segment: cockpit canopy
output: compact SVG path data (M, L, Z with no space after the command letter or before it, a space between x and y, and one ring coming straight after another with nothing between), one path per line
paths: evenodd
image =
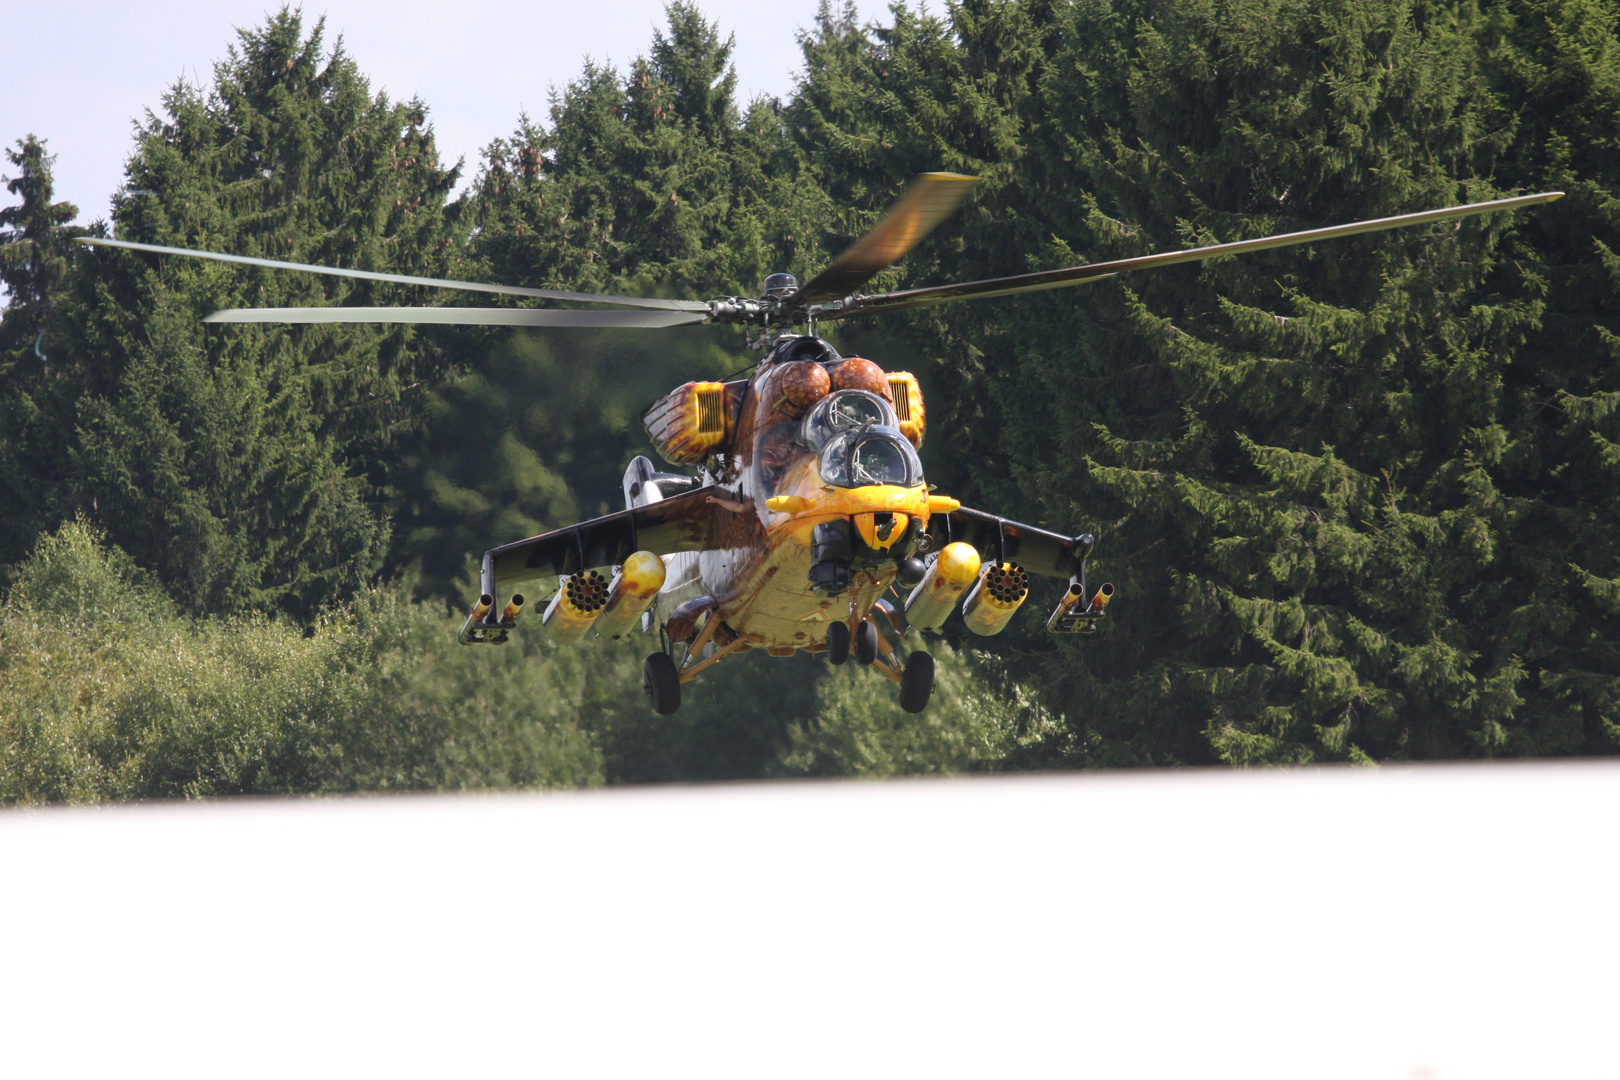
M894 408L882 398L870 392L850 389L835 392L817 404L801 421L800 443L819 455L819 472L824 483L842 487L877 485L916 486L923 482L922 464L909 440L900 432Z
M858 390L841 390L823 399L805 416L801 426L800 441L808 449L819 452L831 438L842 432L856 431L865 426L898 427L898 419L891 405L875 394Z
M822 482L841 487L859 487L872 485L917 486L923 482L922 464L911 444L898 429L887 426L873 426L838 434L826 443L820 454L819 467Z

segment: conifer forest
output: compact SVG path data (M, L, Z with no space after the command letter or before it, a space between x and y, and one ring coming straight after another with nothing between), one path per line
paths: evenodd
M519 115L477 161L445 161L435 149L432 102L387 99L342 48L339 28L286 8L221 44L210 82L176 84L138 126L110 220L82 224L53 194L50 132L6 132L0 251L0 803L30 803L267 793L538 787L776 777L1613 755L1620 750L1620 0L960 0L941 11L896 5L880 24L829 3L801 36L804 66L791 96L739 100L728 30L680 0L634 64L559 72L546 116ZM1567 197L1544 207L1124 276L1078 288L937 306L826 330L836 347L918 375L928 402L928 479L966 503L1063 533L1097 533L1093 570L1119 590L1100 633L1078 640L1042 631L1059 586L1043 581L1004 635L980 640L947 622L933 704L911 716L881 676L809 657L736 656L691 684L681 713L656 716L639 689L645 641L549 644L536 617L502 649L457 645L483 549L621 507L624 463L649 452L640 410L671 387L751 366L741 331L720 325L665 332L339 325L202 325L203 315L228 306L455 304L455 293L85 247L80 234L404 274L653 297L753 295L770 272L814 273L875 221L914 175L934 169L981 178L969 202L872 290L981 279L1557 189Z

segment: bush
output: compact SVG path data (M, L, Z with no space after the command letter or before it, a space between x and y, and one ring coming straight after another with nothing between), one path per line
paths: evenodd
M933 699L923 712L912 715L900 710L897 694L887 680L849 665L820 681L817 713L809 723L794 725L779 771L789 775L848 775L878 777L902 774L944 774L1002 768L1019 750L1052 736L1061 727L1029 688L1008 678L998 661L982 654L955 650L940 640L921 641L914 631L909 645L931 651L938 662Z
M0 607L0 801L19 803L308 792L576 786L603 782L602 758L575 722L582 682L577 660L543 658L533 644L473 652L456 645L448 613L408 601L399 588L374 589L306 630L287 619L256 614L213 620L182 617L117 549L108 549L90 526L79 520L40 541Z
M993 768L1062 727L988 660L934 644L941 662L934 702L919 716L900 712L892 685L876 673L799 656L783 660L754 655L729 658L686 687L686 702L674 717L651 714L638 686L646 639L556 646L530 625L504 647L466 649L454 641L458 616L435 604L414 602L402 586L374 588L306 628L284 616L253 613L213 619L188 617L126 556L81 518L40 540L0 605L0 802L25 804L254 794L574 787L612 783L947 772Z

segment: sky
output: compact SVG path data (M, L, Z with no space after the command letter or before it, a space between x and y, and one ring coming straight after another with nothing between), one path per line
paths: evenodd
M586 56L623 68L649 47L655 29L664 27L663 0L594 0L581 4L547 0L440 0L312 0L304 5L306 19L326 15L329 38L337 33L374 87L398 99L419 96L427 103L444 160L465 156L471 174L482 146L513 131L521 111L545 119L550 91L576 77ZM44 138L55 155L56 198L77 204L81 224L107 215L132 143L132 127L179 79L205 84L239 28L258 25L275 5L264 0L133 0L123 3L52 0L7 12L7 67L0 97L0 141L9 148L29 132ZM740 99L790 93L802 62L795 35L814 21L818 0L698 0L703 11L734 37ZM887 3L858 0L856 9L866 21L887 17ZM0 204L13 201L0 189Z

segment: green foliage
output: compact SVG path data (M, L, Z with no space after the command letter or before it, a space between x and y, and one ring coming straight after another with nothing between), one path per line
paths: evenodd
M36 456L52 469L29 480L39 494L34 532L78 511L89 514L193 612L273 608L308 614L356 588L381 566L387 549L394 437L415 423L423 405L422 383L446 371L444 358L404 328L204 328L200 318L220 307L335 302L384 303L416 298L407 290L273 271L254 271L98 248L80 253L54 323L56 386L35 428L58 441ZM120 237L164 244L370 269L443 270L453 229L443 201L455 174L439 167L422 105L376 97L341 47L324 50L320 24L306 35L298 14L285 10L240 37L207 89L179 83L165 95L163 116L147 115L128 166L128 187L114 200L114 230Z
M590 64L553 99L549 128L523 118L513 135L490 146L466 208L477 229L467 254L490 280L603 292L697 296L749 293L791 253L802 210L797 160L782 131L776 105L764 100L742 111L735 101L730 42L690 4L668 7L669 27L626 75ZM402 446L406 466L394 559L420 569L425 587L449 594L495 537L517 537L622 508L620 478L631 456L650 452L638 418L645 405L690 378L722 378L748 365L733 331L693 328L667 334L643 332L492 333L482 344L486 359L476 369L431 391L427 428Z
M73 204L53 201L52 156L46 152L44 141L30 134L5 154L19 174L6 178L6 189L21 201L16 205L0 208L0 284L8 298L0 325L0 478L0 563L28 548L49 499L45 480L52 474L55 457L61 453L62 439L49 414L48 404L60 381L60 373L50 365L49 357L59 347L52 316L65 285L73 253L71 240L84 231L68 225L79 213Z
M185 617L119 550L104 548L95 529L81 520L41 539L0 608L0 801L25 803L311 792L570 786L602 782L602 760L576 722L582 682L578 657L543 658L533 643L477 657L454 642L449 616L440 608L413 605L393 588L365 592L349 607L303 628L289 620L252 613L202 621Z
M371 589L308 627L258 612L198 620L178 612L158 584L81 519L41 538L0 606L0 803L87 802L118 799L367 791L574 787L604 782L741 779L765 775L935 772L992 766L1020 711L1040 711L1017 699L1006 704L966 659L941 664L942 683L958 700L930 716L900 724L889 683L871 672L823 681L824 663L745 657L725 661L689 690L687 704L674 718L652 715L639 690L643 640L556 647L538 634L518 634L508 646L468 649L455 642L456 617L437 604L415 604L398 587ZM792 688L813 705L807 714L792 710Z
M472 592L468 578L495 537L519 538L624 508L620 479L631 457L651 452L639 416L649 402L687 379L718 378L734 372L739 360L724 348L724 331L694 329L670 341L639 331L556 331L543 335L517 334L495 339L480 367L433 390L423 431L402 442L404 471L394 556L420 574L419 588L460 602Z
M1020 626L1011 641L1042 653L1041 669L1074 729L1052 755L1071 764L1246 763L1612 752L1616 623L1593 605L1620 554L1603 528L1617 488L1602 466L1613 435L1603 405L1612 389L1610 282L1592 289L1612 226L1573 222L1579 191L1555 208L1211 263L1006 302L936 309L905 328L944 360L929 406L960 441L942 474L975 503L1068 528L1099 522L1098 569L1121 585L1112 627L1100 640L1050 646ZM797 103L835 157L834 174L878 177L925 158L985 175L978 203L915 280L968 279L1278 232L1585 181L1593 207L1612 205L1614 7L1446 6L1398 2L1105 5L1081 3L964 3L945 20L898 13L893 27L869 31L826 19L808 44L812 77ZM1540 146L1556 147L1560 129L1580 133L1582 163L1555 176ZM1553 306L1585 307L1555 345Z
M513 135L490 146L471 201L479 230L472 248L495 279L608 293L626 288L673 289L688 297L752 292L781 259L792 257L804 197L797 180L801 166L784 138L777 106L763 99L740 111L733 97L732 44L689 3L669 5L670 35L657 34L650 57L636 60L627 74L590 64L552 100L549 129L523 117Z
M113 225L131 238L307 261L595 291L692 296L748 293L774 269L810 273L871 224L916 171L946 168L982 177L974 201L872 289L991 277L1555 188L1569 195L1550 207L1118 278L1069 291L929 308L878 324L834 327L839 346L918 373L929 401L928 477L969 504L1056 529L1099 533L1095 572L1120 587L1105 630L1090 641L1049 640L1038 625L1058 586L1039 583L1025 613L981 654L942 646L937 699L920 717L899 713L883 679L810 661L736 657L689 685L681 713L655 718L637 692L644 641L553 649L531 626L505 649L449 650L443 613L366 585L380 569L406 570L429 596L466 595L475 556L488 545L617 508L625 459L645 451L639 409L682 380L726 375L749 362L726 332L420 334L403 328L199 329L199 316L228 305L433 302L414 290L68 248L40 141L18 143L15 206L1 212L9 306L0 325L0 469L0 562L20 559L37 535L82 512L129 554L90 555L82 523L40 546L7 599L3 695L35 678L1 717L23 800L193 792L651 781L1018 768L1277 763L1614 753L1620 744L1620 144L1620 4L1613 0L1184 0L965 0L937 15L900 6L879 26L827 3L801 41L807 66L791 98L737 103L729 38L684 2L626 73L592 65L485 155L469 193L452 204L421 105L374 98L352 63L285 10L245 33L207 91L179 85L142 129ZM161 647L195 659L149 675L118 651ZM40 647L82 623L104 628L66 651ZM175 613L165 592L194 613L280 611L197 623Z
M10 335L44 328L51 302L67 274L71 238L76 232L66 227L79 213L74 204L53 201L52 169L55 158L46 152L44 140L31 135L17 141L16 150L6 150L6 157L20 172L14 177L6 177L5 187L20 203L0 210L0 280L9 296L7 325Z
M955 651L940 642L913 640L909 645L930 650L938 663L933 701L921 714L904 713L893 694L872 694L873 673L850 666L818 679L818 708L812 717L791 727L789 748L779 764L780 775L880 777L982 771L1038 762L1019 760L1044 742L1063 736L1061 719L1050 712L1034 689L1014 678L1006 667L991 657Z

